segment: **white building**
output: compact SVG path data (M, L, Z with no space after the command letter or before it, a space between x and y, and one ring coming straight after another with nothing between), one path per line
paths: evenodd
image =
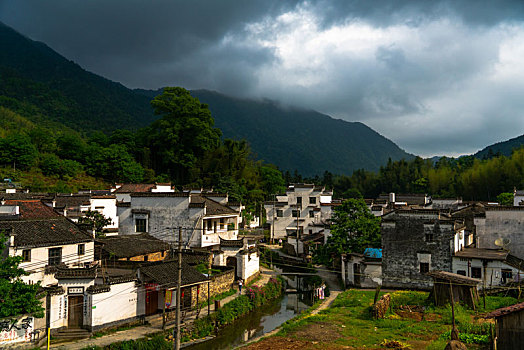
M94 239L93 235L83 230L66 218L55 212L39 201L33 201L16 201L19 205L17 211L21 214L13 216L5 216L0 219L0 231L4 231L9 238L8 247L8 255L13 256L22 256L23 260L20 267L29 272L29 276L23 276L22 280L27 283L35 283L40 282L43 287L57 282L54 277L54 266L63 265L74 267L86 266L94 261Z
M275 239L285 238L292 234L296 236L297 230L299 238L306 235L316 234L324 230L325 226L330 221L332 210L332 191L326 191L324 187L318 187L312 184L293 184L289 186L284 195L276 195L274 201L265 202L264 206L266 213L267 221L270 225L270 234Z
M454 253L452 264L452 272L457 274L482 280L488 288L506 284L512 282L518 282L522 280L522 271L524 271L524 260L518 258L510 254L509 251L502 249L491 249L468 247Z
M227 194L191 194L187 192L165 192L161 193L147 192L139 192L129 194L130 202L118 202L119 230L121 234L148 233L157 238L170 242L176 241L178 236L177 228L181 226L183 233L183 241L186 247L205 247L221 243L219 238L228 239L237 239L240 216L240 212L227 206Z

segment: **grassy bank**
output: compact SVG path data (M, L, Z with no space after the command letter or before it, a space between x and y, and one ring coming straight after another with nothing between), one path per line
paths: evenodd
M254 350L276 348L285 341L293 348L314 349L347 347L351 348L382 349L392 346L409 349L443 349L449 336L451 324L451 307L435 307L427 300L428 292L400 291L392 293L392 307L384 319L374 320L371 315L374 296L374 291L364 291L348 290L337 297L331 307L314 316L306 315L283 325L279 333L258 343L250 345L247 349ZM497 308L517 303L515 299L510 297L487 297L486 309L480 307L475 311L459 306L455 307L456 321L463 341L467 342L468 349L489 349L490 323L482 317L485 313Z

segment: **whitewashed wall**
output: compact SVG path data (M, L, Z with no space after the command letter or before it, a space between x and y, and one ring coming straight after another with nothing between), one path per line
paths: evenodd
M70 267L80 266L86 263L94 261L94 242L85 242L85 254L78 256L78 244L73 244L58 246L54 246L31 248L31 261L21 263L19 266L31 274L30 275L21 277L25 283L35 283L40 281L42 286L45 286L56 283L53 275L44 275L45 266L48 264L48 249L53 248L62 247L62 262ZM24 248L22 247L16 249L11 246L10 251L10 256L21 256Z
M95 294L91 295L89 315L92 327L100 326L105 324L133 318L143 314L138 311L138 289L133 281L125 283L116 284L110 285L111 289L110 292Z

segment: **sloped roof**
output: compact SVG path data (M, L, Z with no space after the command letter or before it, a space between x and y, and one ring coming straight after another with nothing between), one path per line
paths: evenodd
M13 231L15 238L14 242L16 247L35 247L56 245L71 244L94 241L92 235L82 230L75 224L64 217L59 216L54 218L27 220L22 219L18 220L10 220L0 221L0 230Z
M497 309L489 313L484 317L486 318L495 318L508 315L515 312L519 311L524 310L524 302L516 304L510 306Z
M64 208L79 207L83 205L90 205L90 195L78 195L76 194L70 195L59 194L51 198L47 198L45 201L49 203L55 200L55 208Z
M57 266L55 276L56 279L94 279L97 275L98 269L97 267L83 268L70 268L64 265L65 266Z
M20 210L20 217L24 219L39 219L60 217L61 215L56 212L50 207L45 204L39 200L6 200L6 205L14 205L19 206Z
M156 184L121 184L123 185L113 192L116 193L126 193L145 192L150 192L152 188L155 188Z
M206 211L206 215L217 215L234 214L238 214L238 212L231 208L225 205L219 203L209 198L199 195L191 195L191 204L205 205Z
M140 267L140 272L155 282L161 285L165 288L172 288L176 286L177 282L178 261L165 261L157 263ZM193 267L183 261L182 264L182 274L181 278L183 286L198 284L206 282L207 278Z
M482 282L480 281L482 280L478 279L472 278L453 273L445 271L434 270L426 274L428 275L435 278L436 279L441 279L457 283L458 284L462 284L466 285L475 286Z
M151 236L145 233L144 234L111 236L103 238L97 239L97 241L103 244L102 249L113 255L117 258L125 258L169 250L169 244Z
M462 250L455 252L454 255L461 258L473 258L482 259L497 260L504 261L509 253L507 250L499 249L476 248L472 247L463 247Z

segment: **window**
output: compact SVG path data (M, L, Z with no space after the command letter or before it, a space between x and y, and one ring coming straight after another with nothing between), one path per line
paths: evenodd
M79 244L78 247L78 255L84 255L85 253L85 244Z
M507 283L508 281L512 279L512 270L510 269L502 269L501 271L501 275L503 283Z
M143 218L139 218L135 219L135 232L147 232L147 219Z
M50 248L48 251L48 265L50 266L54 266L59 265L62 261L62 248Z
M213 232L216 233L217 231L217 222L215 221L213 221Z
M280 209L276 211L277 218L278 217L283 217L283 210L280 210Z
M311 235L313 234L313 230L310 229L309 232L310 236Z
M312 211L309 211L309 216L310 218L314 218L315 214L314 216L314 211L310 210Z
M301 205L302 203L302 197L298 196L297 199L297 205Z
M22 251L22 256L23 260L21 261L26 262L30 262L31 260L31 251L30 249L26 249Z
M432 233L427 233L425 234L426 242L434 242L434 234Z
M420 266L420 272L421 274L425 274L429 272L429 263L422 263L421 261Z
M224 220L224 218L220 218L220 229L225 229Z
M297 210L292 210L292 217L298 217L299 215L299 211Z
M148 255L144 255L143 260L143 261L147 262L148 260Z
M458 270L457 273L459 275L466 276L466 271L464 270Z
M481 268L479 267L472 267L471 270L471 277L474 278L480 279L482 276Z
M316 197L309 197L309 204L316 204Z

